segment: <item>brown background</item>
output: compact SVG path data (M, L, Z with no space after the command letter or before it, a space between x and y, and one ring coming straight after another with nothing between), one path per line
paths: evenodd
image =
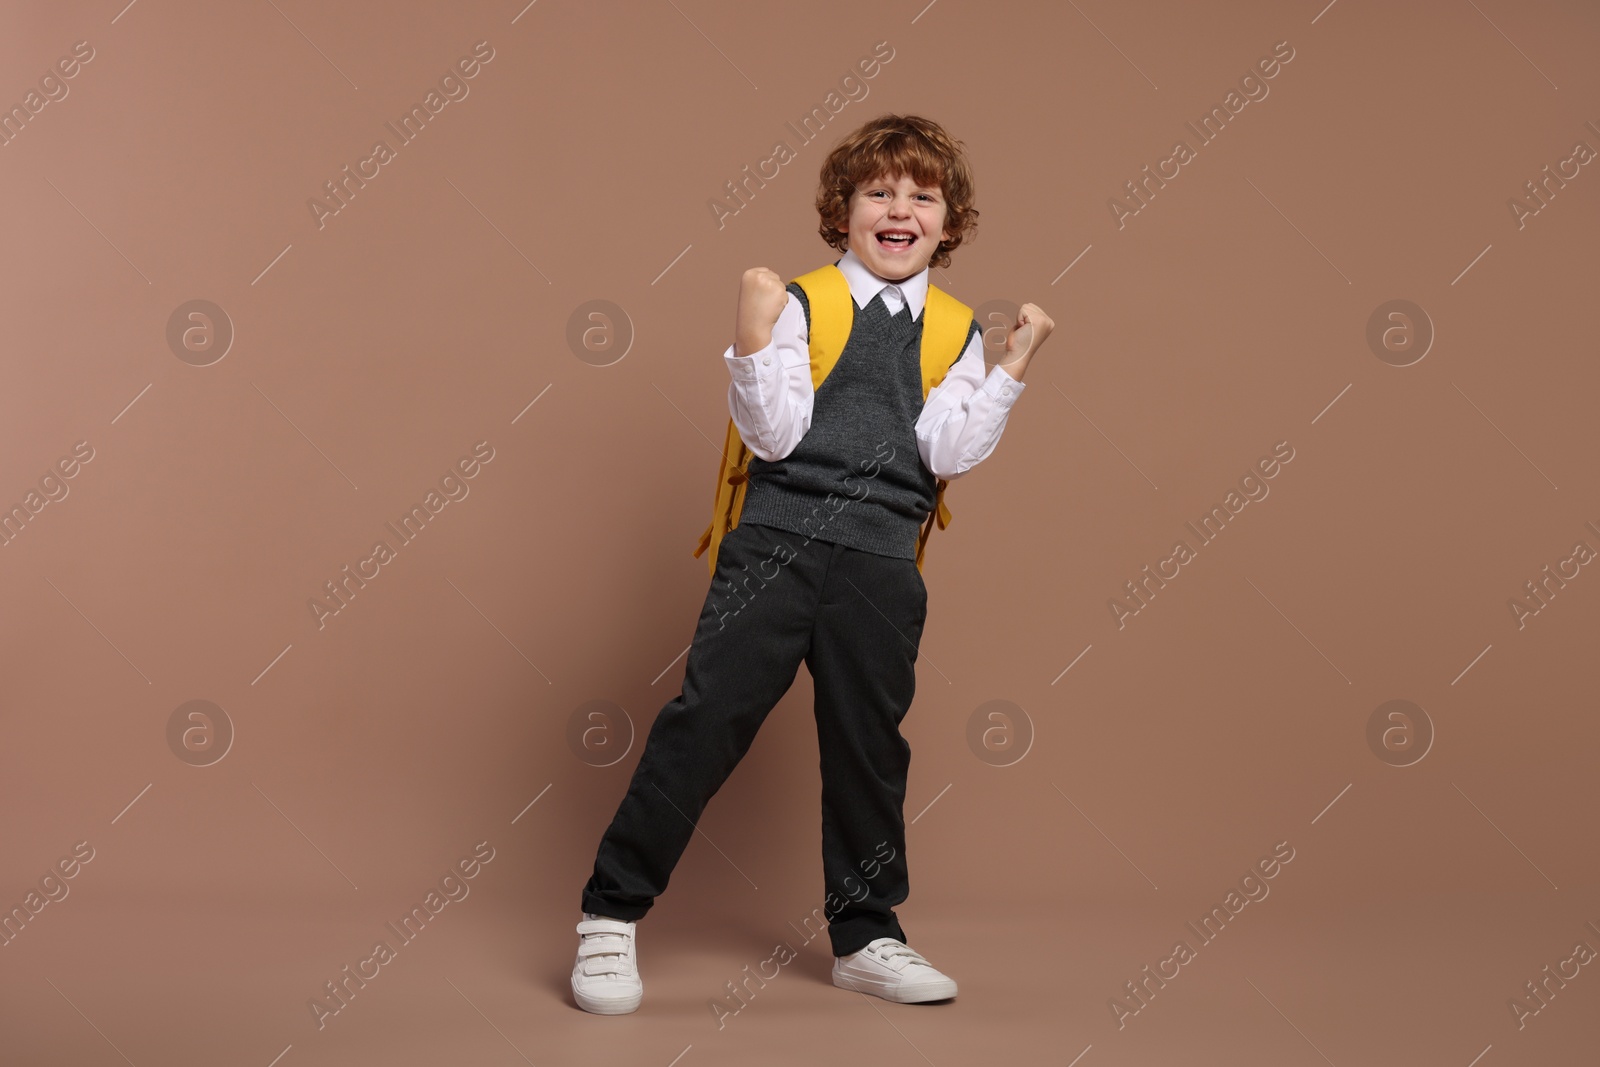
M0 1031L6 1064L816 1063L842 1055L884 1063L1528 1065L1595 1063L1600 975L1587 965L1520 1029L1507 1002L1583 943L1600 950L1594 700L1600 576L1588 565L1520 629L1507 602L1580 541L1600 550L1594 301L1600 175L1590 163L1520 229L1507 201L1583 142L1600 148L1599 13L1588 3L938 3L318 4L314 2L8 4L0 46L0 104L19 103L80 39L95 55L0 153L6 353L0 392L0 504L17 505L80 440L94 455L0 552L5 620L0 900L17 905L80 840L95 855L0 953ZM811 203L821 158L847 130L889 110L932 116L968 145L977 178L980 236L932 280L969 304L1038 302L1056 321L995 454L950 490L954 523L929 545L930 611L911 716L908 939L961 984L953 1003L902 1007L831 987L826 938L803 944L791 925L822 903L816 738L805 671L719 795L640 937L645 1006L622 1019L583 1014L567 990L582 885L656 711L676 693L708 572L689 552L709 516L738 276L758 264L792 277L830 260ZM320 631L307 605L480 440L495 450L469 488ZM495 851L469 888L319 1031L308 1003L481 840ZM1221 535L1119 630L1109 602L1282 440L1295 455ZM482 40L495 50L468 88L320 228L307 205ZM1396 298L1420 305L1437 335L1421 361L1394 367L1367 344L1368 318ZM1281 841L1295 856L1216 941L1202 947L1186 928ZM1295 55L1212 144L1187 131L1282 40ZM1198 156L1120 229L1107 202L1182 137ZM809 145L788 130L883 40L894 54ZM224 757L168 742L174 710L197 698L220 706L235 735ZM1108 1001L1183 937L1197 957L1120 1028ZM220 307L233 334L225 355L169 345L169 324L192 299ZM1421 706L1434 737L1419 748L1368 746L1368 719L1394 698ZM708 203L783 139L797 156L719 228ZM784 941L800 953L719 1028L711 1003ZM610 347L568 343L592 300L612 302ZM616 705L604 728L572 744L592 700Z

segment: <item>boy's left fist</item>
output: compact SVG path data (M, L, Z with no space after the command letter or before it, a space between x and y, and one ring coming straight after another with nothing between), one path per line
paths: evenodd
M1018 359L1026 359L1033 354L1049 335L1053 328L1053 322L1037 305L1030 302L1021 305L1018 315L1018 321L1007 339L1005 350L1007 362Z

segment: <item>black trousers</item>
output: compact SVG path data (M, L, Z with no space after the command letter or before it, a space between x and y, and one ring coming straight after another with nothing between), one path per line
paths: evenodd
M665 889L705 807L744 756L769 711L789 689L803 660L813 678L822 788L823 903L833 955L844 956L883 936L906 940L893 908L909 895L903 809L911 747L898 730L915 693L915 663L926 617L927 592L914 561L867 552L754 523L741 523L721 540L714 574L689 652L681 694L663 706L652 726L627 792L598 846L594 869L582 893L582 910L630 921L640 920Z

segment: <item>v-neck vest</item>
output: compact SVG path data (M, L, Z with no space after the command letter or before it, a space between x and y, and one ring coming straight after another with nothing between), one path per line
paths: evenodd
M791 453L775 462L751 456L740 521L771 526L810 538L894 557L916 559L920 528L936 503L936 478L921 462L914 429L924 404L920 356L923 319L912 320L908 305L898 317L889 315L881 292L857 313L840 358L815 393L810 427ZM786 288L801 303L809 328L811 307L802 287L791 281Z

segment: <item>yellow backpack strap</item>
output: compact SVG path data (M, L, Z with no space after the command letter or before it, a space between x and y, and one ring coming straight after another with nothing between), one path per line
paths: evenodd
M929 282L925 305L921 357L924 399L942 380L964 351L973 320L973 312L971 308Z
M948 371L962 355L973 322L973 313L970 307L936 287L930 281L925 302L921 355L924 400L943 379ZM948 481L941 478L936 480L936 496L935 507L924 524L919 535L916 564L920 572L923 565L926 544L935 525L940 529L946 529L953 516L943 500Z
M714 578L717 550L721 540L726 533L737 526L744 495L744 486L747 479L746 468L751 455L730 415L715 488L713 512L711 522L701 536L692 556L697 558L709 550L708 568Z
M855 310L847 279L836 264L829 264L797 277L794 281L805 292L809 309L809 346L813 390L817 389L837 362L852 330Z
M809 345L813 390L818 387L838 360L853 325L854 307L847 280L836 264L829 264L793 279L804 290L810 310ZM747 465L752 455L730 415L715 489L712 519L701 535L693 554L695 558L707 553L709 574L714 578L718 548L722 538L738 525L748 478Z

